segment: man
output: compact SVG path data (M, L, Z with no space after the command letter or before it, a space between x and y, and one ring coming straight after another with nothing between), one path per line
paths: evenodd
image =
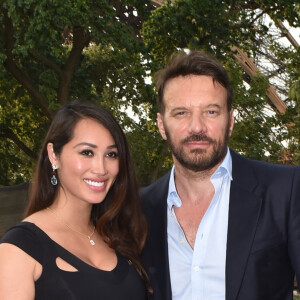
M192 52L188 54L181 54L159 73L157 81L159 112L157 116L158 127L163 139L167 141L171 149L174 163L172 170L158 181L141 191L146 216L149 226L149 234L143 254L143 261L149 274L154 293L153 300L257 300L292 299L294 274L300 279L300 167L290 167L249 160L228 149L228 140L233 130L234 120L232 108L232 89L225 69L214 59L200 52Z

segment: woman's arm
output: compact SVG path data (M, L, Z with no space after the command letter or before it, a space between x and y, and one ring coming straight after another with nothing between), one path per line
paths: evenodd
M15 245L4 243L0 245L0 300L33 300L35 296L35 287L34 283L40 276L42 272L42 267L39 263Z

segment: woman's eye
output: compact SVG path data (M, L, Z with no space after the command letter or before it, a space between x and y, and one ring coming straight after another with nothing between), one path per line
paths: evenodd
M107 153L107 155L105 156L112 158L117 158L118 157L118 153L114 151Z
M82 155L87 156L93 156L94 152L93 154L93 151L89 150L83 150L79 153Z

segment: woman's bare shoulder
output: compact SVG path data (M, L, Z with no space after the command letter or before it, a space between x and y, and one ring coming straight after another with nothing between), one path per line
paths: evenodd
M22 250L18 247L12 244L6 243L2 243L0 246L0 299L23 299L34 299L34 281L40 277L42 269L41 265L29 255Z

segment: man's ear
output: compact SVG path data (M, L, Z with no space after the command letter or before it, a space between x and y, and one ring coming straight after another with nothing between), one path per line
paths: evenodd
M164 140L167 140L167 136L166 135L164 126L163 121L163 115L162 117L161 113L157 113L157 125L159 129L161 135Z
M58 160L55 154L53 147L53 143L48 143L47 146L47 150L49 159L51 164L56 164L58 167Z
M229 113L229 136L231 136L233 130L234 124L234 116L232 108Z

